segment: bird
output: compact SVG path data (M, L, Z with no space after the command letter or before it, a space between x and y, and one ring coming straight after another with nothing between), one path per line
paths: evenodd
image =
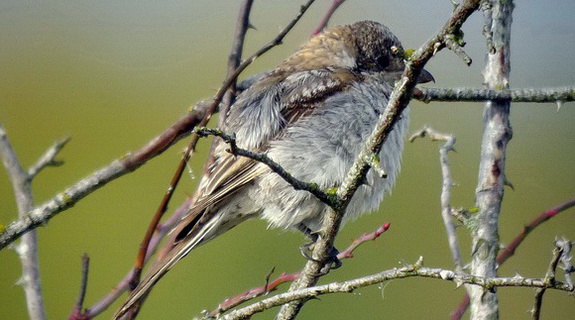
M235 136L237 147L266 155L297 179L314 183L323 190L339 187L360 151L361 146L384 111L395 83L400 77L405 67L403 47L398 39L387 26L373 21L360 21L352 24L332 27L309 39L293 54L274 69L260 77L241 93L230 107L221 131ZM166 253L154 262L122 307L115 314L116 320L126 315L135 316L152 288L172 267L192 250L224 233L246 220L259 217L267 221L270 227L299 230L310 236L319 230L328 207L309 192L295 189L265 164L248 158L231 154L227 142L215 137L214 160L199 184L194 202L171 232ZM345 222L378 208L386 192L391 190L398 174L409 117L407 108L383 145L378 157L388 176L382 177L371 169L349 203L343 218ZM422 83L434 80L429 72L423 69L418 82Z

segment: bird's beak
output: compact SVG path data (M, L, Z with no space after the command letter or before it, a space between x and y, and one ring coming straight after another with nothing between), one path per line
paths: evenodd
M418 79L418 83L420 83L435 82L435 80L431 73L424 69L422 69Z

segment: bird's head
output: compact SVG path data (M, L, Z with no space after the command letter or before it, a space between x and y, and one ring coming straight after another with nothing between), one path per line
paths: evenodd
M279 68L291 71L298 71L325 68L348 68L358 72L382 72L389 73L394 78L398 78L405 67L405 55L401 43L389 28L379 23L371 21L362 21L349 25L339 26L328 29L312 38L301 46L299 50L290 57ZM428 72L423 70L419 82L426 82L434 80Z

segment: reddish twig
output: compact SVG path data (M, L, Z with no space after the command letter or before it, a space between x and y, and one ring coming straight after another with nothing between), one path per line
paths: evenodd
M134 269L134 277L130 282L130 287L135 288L139 282L141 272L143 268L145 257L150 240L161 218L167 209L167 205L190 157L190 153L194 150L198 140L198 136L194 134L174 175L172 182L147 230L144 240L142 241ZM258 57L280 43L287 34L299 20L313 1L309 1L306 5L302 6L298 15L274 39L259 50L248 59L238 66L226 79L215 96L204 117L198 126L206 126L219 105L228 89L235 84L236 80L240 73Z
M241 61L245 38L247 31L251 26L249 21L249 17L253 3L253 0L245 0L240 7L233 41L228 59L228 67L227 76L232 75L240 65ZM223 98L223 102L220 107L221 108L217 127L222 128L226 120L228 111L230 107L234 102L237 94L237 81L234 79ZM210 172L209 169L215 161L214 153L217 140L213 139L208 158L204 165L203 172L204 176L209 176Z
M292 282L298 278L301 272L299 272L289 274L283 273L276 279L270 282L269 279L266 279L266 285L247 290L231 298L227 298L223 302L219 304L217 308L208 314L209 317L216 317L225 312L243 303L255 298L266 294L277 289L282 283ZM336 256L341 260L355 257L352 252L362 244L368 241L375 240L390 228L390 223L385 223L373 232L371 233L365 233L353 241L350 246Z
M328 23L332 16L341 4L342 4L347 0L333 0L332 3L323 17L318 26L314 31L313 29L312 35L316 35L323 31L327 26Z
M271 41L261 48L237 67L232 74L228 76L216 94L213 100L209 106L203 118L197 126L202 127L206 126L222 100L228 89L235 83L237 78L255 59L268 51L275 46L279 45L287 34L295 25L315 0L309 0L306 4L301 6L300 10L296 17ZM190 157L190 153L194 150L199 138L198 135L194 134L188 146L172 180L172 184L166 193L160 206L150 224L140 247L134 270L134 277L130 282L130 287L134 289L137 285L143 268L145 257L150 240L161 218L166 210L169 201Z
M575 206L575 199L571 199L553 208L542 213L526 225L520 233L501 251L496 260L499 266L500 266L512 256L514 255L515 251L527 236L537 227L543 223L556 216L560 213L570 208ZM451 320L458 320L462 318L470 303L470 299L468 295L466 295L457 308L451 315Z
M82 311L86 292L88 280L89 264L90 258L85 252L82 258L82 269L80 286L80 290L77 302L68 319L71 320L84 320L89 319Z
M354 258L353 252L355 249L365 242L376 239L380 236L386 231L390 228L390 223L385 223L372 233L366 233L362 234L359 238L355 239L349 247L343 251L339 253L337 257L341 260L341 259Z
M185 151L168 188L162 199L162 200L156 212L149 225L143 240L142 239L134 267L133 276L129 283L130 290L133 290L138 285L146 259L146 255L149 251L148 249L153 235L156 230L159 223L165 212L167 211L168 205L179 182L186 166L198 141L197 136L194 135Z

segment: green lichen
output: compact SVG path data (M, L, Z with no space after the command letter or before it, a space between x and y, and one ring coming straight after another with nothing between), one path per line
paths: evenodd
M6 226L2 224L0 224L0 234L4 233L5 229L6 231Z
M338 188L336 187L331 187L333 188L326 189L325 192L328 196L336 196L337 194L337 192Z
M69 204L72 202L72 198L68 193L64 192L61 194L61 198L64 204L68 205Z
M467 210L470 213L476 214L480 212L480 208L478 207L472 207Z
M405 50L404 49L403 56L404 60L411 60L412 57L415 52L415 49L410 48Z

